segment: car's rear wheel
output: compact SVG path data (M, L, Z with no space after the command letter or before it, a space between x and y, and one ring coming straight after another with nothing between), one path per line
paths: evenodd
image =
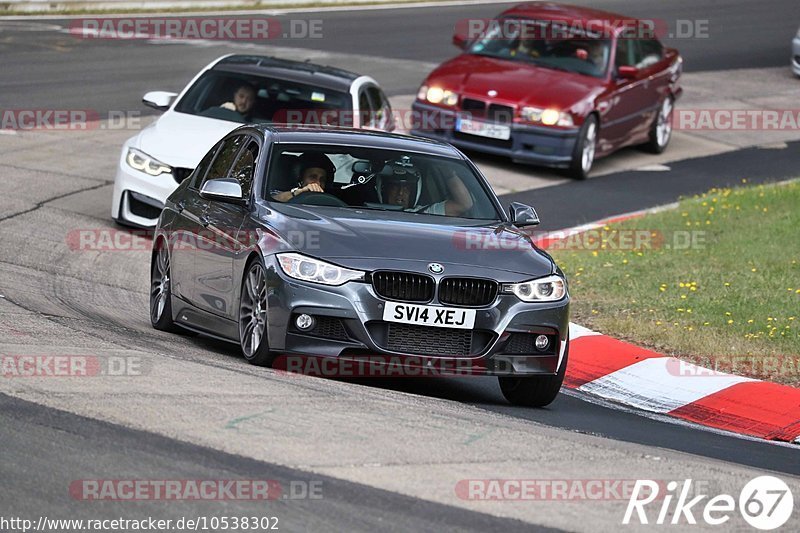
M545 407L554 401L560 391L565 375L569 351L569 341L567 341L565 352L559 371L555 375L545 376L513 377L498 377L499 385L504 396L512 405L527 407Z
M170 260L168 248L163 240L158 240L156 251L151 262L150 318L152 326L156 329L175 333L178 329L172 318L171 299L171 287Z
M587 178L594 162L596 151L597 140L599 127L597 119L594 115L590 115L585 121L579 132L577 140L573 151L571 163L568 171L570 176L576 179L582 180Z
M666 97L662 104L657 115L654 120L650 130L648 142L642 146L648 151L655 154L661 154L667 147L671 138L673 126L673 121L674 103L672 97Z
M268 317L266 296L267 292L266 272L260 258L251 262L245 271L240 298L239 323L239 334L241 350L245 358L249 363L259 366L268 366L274 361L274 356L270 351L267 330Z

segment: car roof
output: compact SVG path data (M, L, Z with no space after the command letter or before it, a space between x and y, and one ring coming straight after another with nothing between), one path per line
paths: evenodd
M457 149L446 143L414 136L368 130L348 128L333 128L282 126L267 124L247 125L243 128L254 128L273 138L274 143L305 144L322 144L407 151L460 159L463 157Z
M333 90L348 92L353 81L360 77L360 74L334 67L320 65L308 62L295 61L268 56L252 55L241 55L237 54L224 57L215 64L211 70L230 72L288 80Z
M624 21L629 26L635 22L642 22L640 19L606 11L579 6L549 2L541 2L534 1L519 4L503 12L501 16L514 16L542 20L554 19L568 23L584 23L588 21L595 23L603 23L605 27L610 33L617 34L625 29L625 25L619 22Z

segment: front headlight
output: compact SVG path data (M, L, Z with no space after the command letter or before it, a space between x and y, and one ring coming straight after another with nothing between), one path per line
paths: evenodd
M549 126L556 125L564 127L570 127L574 125L574 121L569 113L560 111L556 109L550 108L545 109L533 107L523 107L520 112L521 117L528 122L539 123Z
M455 106L458 102L458 94L449 90L446 90L436 86L428 87L423 85L420 89L418 97L423 93L423 89L425 89L423 98L429 102L434 104L438 104L442 103L448 106Z
M337 286L353 280L364 280L365 272L348 269L297 253L283 253L277 255L279 265L285 274L295 279L327 285Z
M553 275L547 277L516 284L504 284L502 288L502 293L514 294L521 300L527 302L548 302L561 300L566 294L566 284L564 279L557 275Z
M135 169L146 173L151 176L157 176L163 173L172 173L172 168L168 165L164 164L152 157L134 148L129 148L126 158L126 161L129 166Z

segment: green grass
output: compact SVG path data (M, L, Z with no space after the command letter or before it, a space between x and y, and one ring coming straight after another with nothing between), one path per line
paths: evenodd
M678 208L613 225L604 232L615 244L614 232L634 230L653 238L652 242L664 244L638 249L554 249L551 253L569 277L574 321L601 332L714 368L800 386L800 182L794 181L787 184L719 189L681 201ZM695 236L696 246L675 248L690 234Z
M335 3L314 0L293 2L289 1L276 3L258 2L244 2L240 4L225 6L165 7L139 8L110 8L104 9L82 8L67 8L42 11L27 11L14 9L13 4L4 3L0 0L0 16L20 16L29 15L33 16L56 15L87 15L116 14L143 14L147 13L176 14L192 12L256 11L261 10L290 9L363 6L367 7L384 4L408 4L417 3L423 0L372 0Z

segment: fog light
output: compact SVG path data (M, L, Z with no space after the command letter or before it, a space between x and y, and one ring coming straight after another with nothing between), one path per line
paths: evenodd
M535 340L535 345L538 350L542 351L546 350L549 344L548 336L544 335L538 335Z
M298 329L303 330L307 330L313 328L315 321L313 317L307 314L300 314L296 319L296 325ZM538 339L537 344L538 346Z

